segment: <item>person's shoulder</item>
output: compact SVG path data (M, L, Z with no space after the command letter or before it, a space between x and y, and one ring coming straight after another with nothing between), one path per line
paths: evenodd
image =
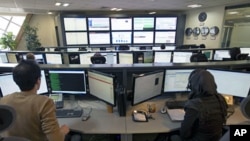
M185 107L185 108L189 108L197 110L199 110L199 109L202 105L202 100L199 98L193 98L195 99L191 99L186 102Z

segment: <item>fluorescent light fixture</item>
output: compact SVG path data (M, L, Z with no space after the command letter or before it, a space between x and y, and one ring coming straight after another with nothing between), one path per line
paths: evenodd
M109 10L113 11L117 10L117 8L112 8Z
M62 3L58 2L57 3L56 1L55 6L61 6Z
M233 15L234 14L238 14L240 12L234 11L230 11L232 12L228 12L228 14Z
M114 11L122 11L124 9L118 8L112 8L109 10Z
M69 3L63 3L64 8L65 7L69 6Z
M49 15L50 13L50 15L54 13L52 12L48 12Z
M245 17L250 18L250 15L245 15Z
M198 4L194 4L186 6L190 8L195 8L202 7L202 5Z
M115 11L122 11L124 9L119 8Z

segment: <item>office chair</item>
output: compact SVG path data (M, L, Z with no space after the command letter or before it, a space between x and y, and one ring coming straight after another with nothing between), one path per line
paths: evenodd
M12 107L5 105L0 105L0 133L6 130L10 127L11 127L12 124L16 117L16 113L14 109ZM16 137L12 136L8 137L1 137L0 135L0 140L3 141L30 141L30 140L20 137Z
M106 58L103 56L95 56L95 55L90 58L91 59L91 63L94 64L105 64L106 62Z
M197 53L193 54L190 58L190 62L208 62L208 59L205 54L200 53Z
M248 58L248 53L244 54L240 54L236 55L236 60L247 60Z

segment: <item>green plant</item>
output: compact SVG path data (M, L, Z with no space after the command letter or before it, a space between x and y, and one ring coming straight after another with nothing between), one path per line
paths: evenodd
M9 48L11 50L15 50L16 48L16 43L14 34L11 32L6 32L8 33L4 33L2 37L0 39L0 43L4 49L5 49Z
M26 43L27 49L33 51L37 48L41 47L41 44L38 38L37 33L38 29L37 27L33 27L27 24L25 24L24 27L24 31Z

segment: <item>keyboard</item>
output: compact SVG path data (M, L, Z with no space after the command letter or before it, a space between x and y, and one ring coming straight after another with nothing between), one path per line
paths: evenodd
M81 117L83 113L83 109L56 109L56 117L59 118L68 118L77 117Z
M170 109L180 109L184 108L184 106L187 100L175 100L173 101L167 101L166 104L167 108Z

